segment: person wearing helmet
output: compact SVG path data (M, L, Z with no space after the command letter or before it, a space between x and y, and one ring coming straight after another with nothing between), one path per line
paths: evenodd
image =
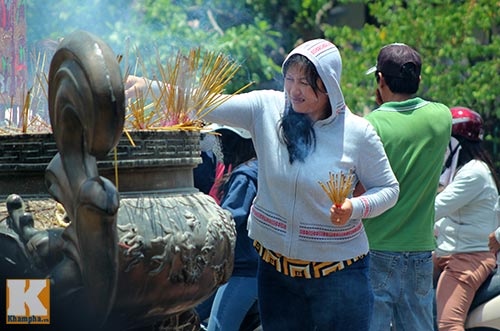
M375 127L383 143L392 168L400 184L400 193L398 201L395 206L377 217L363 220L369 241L371 258L370 277L374 288L375 300L373 317L370 327L372 331L389 331L391 323L396 330L405 330L428 331L433 329L433 290L432 275L433 269L432 252L435 247L433 228L434 224L434 202L445 152L451 135L451 115L448 107L440 103L427 101L415 96L420 85L421 61L419 53L409 46L401 43L385 45L380 51L377 60L377 65L366 73L375 73L377 86L376 99L379 107L364 117Z
M464 107L455 107L451 109L453 119L451 146L457 146L448 155L446 167L450 168L453 163L448 160L456 158L456 165L452 170L451 181L443 183L444 187L435 200L435 211L437 247L434 256L436 288L437 322L439 330L463 330L468 311L477 290L496 266L495 254L488 249L488 237L498 226L497 207L499 182L491 159L483 145L483 122L479 113Z
M217 138L222 154L219 160L220 170L209 193L222 207L230 212L235 222L237 238L236 239L233 272L228 282L217 289L214 295L196 307L201 322L209 321L202 324L202 329L211 331L226 330L239 330L246 314L257 301L257 265L259 257L247 232L247 222L251 207L257 192L258 161L250 133L246 130L235 127L212 124L205 131L218 133Z

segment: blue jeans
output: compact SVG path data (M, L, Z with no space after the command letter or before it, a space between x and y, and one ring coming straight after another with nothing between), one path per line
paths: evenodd
M269 263L259 260L258 281L260 317L264 331L275 331L279 330L296 331L368 331L371 317L373 301L373 295L369 280L369 265L370 255L341 270L324 277L311 279L287 276L279 272Z
M433 303L434 299L433 286L433 266L432 255L431 251L421 252L398 252L370 251L371 257L370 276L375 297L373 315L370 331L388 331L392 322L393 330L402 331L428 331L434 329L433 312Z
M243 277L231 276L229 282L219 287L214 298L207 329L209 331L238 331L245 316L257 299L257 281L256 277Z

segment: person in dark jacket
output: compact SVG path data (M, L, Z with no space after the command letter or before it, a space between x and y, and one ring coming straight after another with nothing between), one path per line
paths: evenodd
M200 146L201 150L200 155L202 162L195 168L193 170L194 187L198 189L208 195L214 183L216 174L216 168L218 160L217 154L220 154L220 150L217 137L211 134L207 134L205 131L200 134Z
M221 164L223 171L219 173L220 177L215 179L211 192L215 199L220 202L221 207L231 212L235 222L237 235L235 250L235 256L233 273L228 282L220 287L215 294L200 305L197 309L201 320L208 318L208 330L212 331L219 330L229 331L238 330L246 314L257 301L257 281L256 277L258 256L256 251L253 247L253 241L248 237L247 228L247 221L252 203L256 195L257 189L257 183L258 163L250 134L246 130L224 126L214 126L213 130L220 134L223 158ZM205 315L211 305L210 316Z

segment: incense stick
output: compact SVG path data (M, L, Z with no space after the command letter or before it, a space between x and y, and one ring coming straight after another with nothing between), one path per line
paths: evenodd
M325 183L318 181L319 184L335 206L340 208L344 202L347 197L352 193L354 181L354 175L351 168L347 174L341 171L340 173L334 174L331 171L329 174L329 180Z

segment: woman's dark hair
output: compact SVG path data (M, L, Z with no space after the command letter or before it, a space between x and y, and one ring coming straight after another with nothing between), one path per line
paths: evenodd
M240 165L253 159L256 158L256 154L252 139L245 139L232 131L223 129L219 131L221 134L220 138L224 164L226 169L230 169L216 182L218 188L216 194L219 199L222 199L224 192L224 188L230 177L233 170Z
M482 161L486 163L493 177L498 191L500 188L500 182L498 177L492 160L488 152L483 146L482 141L472 141L465 138L461 136L453 136L460 141L461 149L457 163L457 167L461 167L470 161L474 159Z
M257 156L256 155L252 139L245 139L240 136L236 133L230 130L220 129L221 136L220 137L224 163L227 166L231 165L233 169L239 165Z
M295 160L304 161L305 157L315 148L316 142L316 138L311 119L305 114L295 112L292 107L290 102L287 102L284 114L279 124L280 139L287 147L289 155L289 162L292 164ZM303 68L307 81L315 93L321 92L326 93L326 91L322 91L318 85L318 80L320 77L315 67L306 57L299 54L293 54L286 62L283 67L283 72L285 76L289 68L294 65L298 65Z

